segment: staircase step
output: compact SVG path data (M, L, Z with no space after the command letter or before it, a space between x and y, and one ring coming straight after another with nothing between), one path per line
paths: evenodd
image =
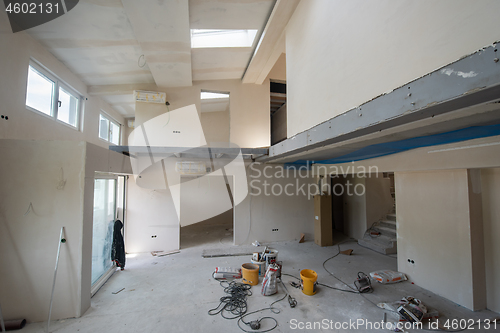
M396 221L390 220L383 220L381 221L380 222L380 226L390 228L396 231Z
M396 254L397 252L397 242L392 242L391 246L387 246L374 240L369 240L361 239L357 241L359 245L364 247L369 248L377 252L384 254Z
M376 242L386 247L391 247L393 243L397 241L397 240L396 236L390 236L384 235L382 234L378 236L373 236L369 234L371 233L365 233L363 240L368 241Z
M380 226L376 226L372 228L382 233L382 235L385 235L389 237L393 237L396 238L396 230L392 228L388 227Z
M396 221L396 214L390 213L392 214L387 214L386 217L387 221L388 220Z

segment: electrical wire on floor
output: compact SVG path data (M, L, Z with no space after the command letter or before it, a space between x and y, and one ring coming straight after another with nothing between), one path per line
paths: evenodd
M325 267L326 262L338 256L341 252L340 248L340 244L350 241L351 240L347 240L337 244L338 249L338 253L331 257L327 259L323 262L323 267L329 274L342 283L352 289L352 291L347 290L343 290L325 285L318 283L320 285L333 289L340 291L356 293L375 306L379 309L395 313L399 316L399 313L396 311L388 309L382 309L378 307L378 305L368 298L362 293L357 291L348 284L338 278ZM477 319L474 324L463 329L457 330L432 329L420 328L419 330L427 331L432 332L447 332L454 333L466 331L469 327L473 327L479 325L493 322L493 320L477 322ZM287 274L281 274L289 276L299 279L297 277ZM359 277L362 272L358 272L358 277ZM370 290L373 291L373 289ZM390 255L385 255L388 256Z
M262 333L274 330L278 325L277 320L273 317L267 316L247 322L243 319L250 315L268 310L275 314L279 314L280 310L274 307L275 304L283 300L288 296L289 298L289 303L292 308L296 306L297 303L295 299L290 296L282 281L280 280L286 291L285 295L271 303L269 307L264 308L247 313L247 304L246 297L252 295L251 286L249 285L234 281L228 282L222 279L218 279L214 277L215 271L211 276L224 288L224 292L230 296L221 296L219 305L215 308L209 310L208 315L216 315L220 313L224 319L238 319L237 324L242 331L249 333ZM261 322L265 320L275 322L271 328L263 330L259 330L261 326ZM240 323L241 322L250 327L253 330L248 330L241 326Z
M209 310L208 313L210 315L216 315L220 313L224 319L234 319L239 318L247 312L247 306L246 297L252 295L251 286L249 285L233 281L229 282L223 281L219 281L220 285L224 288L224 292L229 296L224 296L220 298L220 302L217 307ZM227 313L231 314L232 316L227 315Z
M360 293L356 290L347 290L334 287L324 284L318 282L317 284L328 288L342 292L353 293L358 294ZM286 273L282 273L282 275L284 275L292 277L298 280L300 280L301 279L297 277ZM300 288L300 285L292 283L291 285L296 288Z

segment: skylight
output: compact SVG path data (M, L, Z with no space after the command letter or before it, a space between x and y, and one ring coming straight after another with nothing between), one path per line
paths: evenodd
M191 48L207 48L230 47L251 47L255 39L258 30L235 30L191 29Z
M223 93L205 92L201 92L201 98L202 100L207 99L220 99L229 98L229 94Z

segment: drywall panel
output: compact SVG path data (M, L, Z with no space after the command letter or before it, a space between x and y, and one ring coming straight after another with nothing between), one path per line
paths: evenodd
M180 198L180 226L182 227L196 223L201 222L221 214L232 209L232 203L228 191L225 180L223 176L211 176L207 175L200 177L182 177L181 181ZM231 188L231 192L234 192L233 177L228 175L227 180Z
M286 81L286 53L282 53L279 57L278 59L269 73L268 78L272 80Z
M368 2L362 1L319 0L300 2L287 26L286 39L288 105L288 138L411 81L435 70L500 39L500 24L496 14L500 9L500 2L493 0L483 0L471 2L466 0L422 1L384 1Z
M180 244L179 231L179 222L171 194L169 190L161 189L156 190L138 187L133 177L129 177L128 184L126 233L125 244L127 253L132 253L156 251L165 251L178 250Z
M366 189L366 178L349 175L346 178L343 197L344 205L344 231L346 235L356 239L361 239L369 226L367 220L367 213L366 190L361 194L360 189ZM360 195L358 195L354 192L355 187Z
M217 143L228 143L230 134L230 127L229 110L224 111L214 112L205 112L201 113L201 123L207 144L213 146L217 146Z
M98 97L87 95L87 88L83 82L39 43L25 32L12 33L6 13L1 10L0 15L0 45L9 46L0 48L0 74L0 98L2 102L0 106L0 113L10 119L0 121L0 139L68 140L73 141L86 141L102 147L108 147L109 143L98 138L99 118L101 109L121 124L125 124L123 117L114 110L108 104ZM73 88L84 97L83 102L83 122L79 131L42 114L27 109L25 105L28 69L30 58L35 60L45 67L57 77Z
M168 88L166 91L170 105L168 109L173 110L190 105L195 104L199 114L201 111L201 103L200 94L202 90L229 93L230 97L229 115L230 121L230 141L242 147L252 148L257 147L266 147L270 145L270 126L269 107L270 103L269 86L269 80L262 85L242 84L240 80L216 80L214 81L194 81L192 87ZM167 112L167 107L160 105L153 108L148 108L147 113L136 109L136 126L163 113Z
M498 282L500 279L500 244L498 241L498 235L500 235L500 207L498 204L500 201L500 168L481 169L483 213L484 238L485 256L487 308L496 312L500 312L500 286Z
M420 172L403 172L395 173L395 186L397 202L398 270L406 273L414 283L470 309L474 309L473 279L468 188L468 173L466 169ZM407 259L411 259L416 263L410 264ZM449 283L451 278L454 283Z
M86 296L90 302L90 284L88 296L82 294L82 217L84 198L84 183L85 143L79 142L6 140L0 140L0 154L2 158L0 165L0 242L0 275L2 276L0 286L0 299L3 315L6 320L24 318L32 322L47 320L56 257L61 227L65 226L66 243L62 244L53 304L52 319L60 319L79 316L87 309L81 307L81 299Z
M288 175L282 164L267 165L256 163L247 165L247 178L249 186L249 193L245 200L235 207L234 241L236 245L249 244L256 240L263 242L281 241L299 239L301 233L305 233L308 241L314 241L314 210L313 195L316 194L315 179L305 170L295 173L291 170Z

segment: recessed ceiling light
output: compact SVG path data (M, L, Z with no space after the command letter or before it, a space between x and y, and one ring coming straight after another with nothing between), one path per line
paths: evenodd
M229 98L229 94L223 93L205 92L201 92L201 99L220 99Z
M191 29L191 48L207 48L230 47L251 47L255 39L258 30L243 30L199 29Z

